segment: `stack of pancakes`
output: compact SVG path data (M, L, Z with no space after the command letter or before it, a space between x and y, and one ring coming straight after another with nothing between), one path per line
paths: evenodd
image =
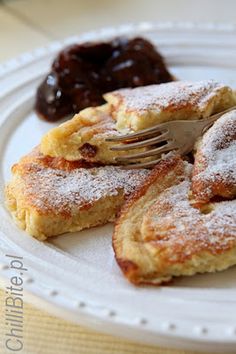
M235 95L229 87L213 81L179 82L116 91L105 95L106 105L94 108L86 108L69 121L50 131L42 138L41 145L12 168L13 178L6 188L6 200L8 208L19 226L30 234L41 240L62 233L76 231L113 221L119 213L113 237L113 245L117 261L126 277L135 284L146 283L159 284L170 280L173 276L190 275L199 272L207 272L224 269L236 263L236 110L224 115L208 131L197 145L193 165L181 157L169 154L152 170L125 170L115 165L114 158L123 153L109 150L113 143L106 141L107 137L125 133L129 134L166 121L181 119L202 119L235 105L236 101Z

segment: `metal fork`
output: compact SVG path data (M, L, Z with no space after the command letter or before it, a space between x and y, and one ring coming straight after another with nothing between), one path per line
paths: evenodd
M233 110L236 109L236 105L224 111L211 116L205 119L197 120L179 120L166 122L153 127L142 130L136 133L111 137L107 138L106 141L124 143L109 148L114 151L127 151L135 149L154 147L142 152L136 153L115 158L115 161L123 165L126 169L135 168L142 168L151 167L159 162L163 156L164 153L168 153L174 150L177 154L184 155L192 151L196 140L219 118L224 114ZM149 158L153 156L157 157L154 160L142 162L136 162L139 159ZM155 147L157 144L162 146Z

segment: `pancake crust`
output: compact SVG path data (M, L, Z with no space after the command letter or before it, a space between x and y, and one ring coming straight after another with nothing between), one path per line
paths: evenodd
M197 149L193 173L191 188L193 199L193 205L200 207L207 203L215 197L232 198L236 197L236 110L233 111L222 116L204 135Z
M36 148L32 153L21 159L19 163L13 166L12 171L13 175L12 179L6 188L6 205L19 227L40 240L44 240L48 237L64 233L77 231L87 228L113 221L118 211L126 198L144 179L148 172L147 170L124 170L116 166L93 167L77 162L69 162L59 158L55 159L41 155Z
M116 224L113 236L113 246L118 264L126 277L134 284L159 284L170 281L173 277L185 275L192 275L196 273L212 272L225 269L236 264L236 200L209 204L207 212L203 213L190 205L188 198L191 170L192 166L178 158L174 157L162 161L146 179L144 183L129 199L122 208Z

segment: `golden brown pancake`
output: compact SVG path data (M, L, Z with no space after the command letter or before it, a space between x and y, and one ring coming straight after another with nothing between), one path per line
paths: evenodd
M109 93L104 96L106 100L112 108L112 114L115 121L117 130L124 132L137 131L151 127L164 122L175 120L188 120L205 118L217 112L222 111L236 104L236 99L232 89L225 85L211 80L206 80L197 82L179 81L157 85L153 85L131 89L123 89Z
M40 149L43 154L48 156L61 157L69 161L86 161L90 163L109 164L116 164L115 157L130 154L126 151L111 151L110 148L118 143L106 142L106 138L112 137L120 134L116 129L115 122L110 113L108 105L104 105L100 107L88 108L75 115L73 119L49 131L42 139ZM129 152L132 153L144 151L144 149L136 149Z
M117 221L113 237L113 246L118 264L128 280L135 284L159 284L170 281L174 277L199 273L220 271L236 264L236 200L209 204L207 212L203 213L199 210L192 207L188 199L190 185L191 165L177 157L171 157L160 162L144 182L125 204L121 209L120 216Z
M60 158L54 158L46 157L39 153L37 149L19 161L19 163L13 166L12 171L13 175L12 179L6 188L6 204L8 208L19 227L31 235L43 241L48 237L64 233L77 231L106 223L114 220L116 215L127 196L131 194L149 172L146 170L125 170L119 167L111 166L90 167L79 163L66 161Z

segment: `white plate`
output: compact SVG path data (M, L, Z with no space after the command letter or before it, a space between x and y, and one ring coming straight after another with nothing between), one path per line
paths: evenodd
M143 23L138 25L130 25L98 31L64 41L54 43L47 47L38 49L0 66L0 176L1 180L0 201L1 232L0 243L0 277L7 282L15 272L7 266L9 260L5 255L11 253L24 258L24 263L28 270L24 285L25 295L38 306L42 306L52 313L77 323L93 327L98 330L124 337L137 341L164 346L223 352L236 350L236 286L235 267L218 274L196 276L176 280L173 285L162 287L133 287L123 277L115 262L111 245L112 226L108 225L77 233L54 238L50 243L42 243L30 237L16 227L4 207L3 186L10 177L10 166L39 142L41 136L54 125L38 119L32 109L34 100L35 89L43 76L48 71L49 65L56 52L67 43L77 41L106 39L118 35L143 35L157 44L165 56L173 74L182 79L202 79L215 78L236 87L236 28L232 26L222 26L166 23L158 24Z

